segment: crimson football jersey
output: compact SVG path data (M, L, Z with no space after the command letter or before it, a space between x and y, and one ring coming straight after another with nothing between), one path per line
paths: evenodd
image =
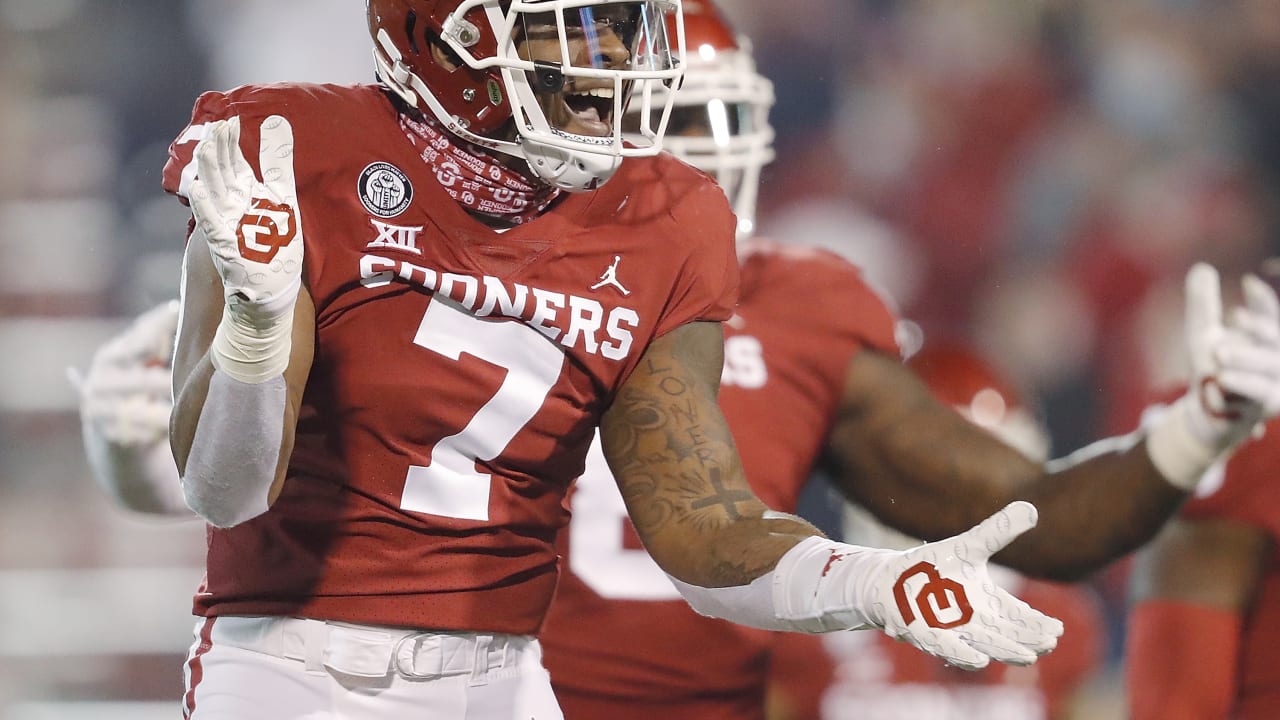
M814 635L789 634L779 638L769 683L789 719L796 720L895 720L899 718L945 718L953 720L1049 720L1064 717L1072 697L1103 663L1103 617L1098 599L1086 588L1023 579L1005 571L1000 584L1034 607L1063 621L1067 629L1054 652L1039 658L1035 664L1024 668L995 663L977 673L943 665L939 660L875 630Z
M401 124L398 108L378 86L272 85L205 94L197 101L191 124L174 143L163 177L166 190L183 196L194 173L193 150L214 120L240 116L244 154L256 168L262 119L278 113L291 121L305 255L304 281L316 305L316 348L283 493L266 514L231 529L209 529L206 579L194 602L198 615L283 615L434 629L532 633L538 629L557 581L556 532L567 520L563 493L579 474L599 417L653 338L690 321L728 319L738 283L732 211L714 182L668 156L627 160L610 182L596 192L568 195L532 222L499 232L478 221L448 196L442 184L468 183L457 175L433 172Z
M663 572L643 550L627 518L621 495L597 450L571 496L573 519L560 540L568 564L541 636L545 661L567 718L749 719L762 716L764 682L773 634L698 615L687 606ZM720 398L753 491L771 508L792 512L825 443L842 392L849 360L863 347L896 355L895 317L850 264L827 252L755 242L743 248L741 299L732 318L725 325L725 359Z

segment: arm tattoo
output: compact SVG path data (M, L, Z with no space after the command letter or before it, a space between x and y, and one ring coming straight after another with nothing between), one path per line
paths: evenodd
M604 441L616 465L613 469L638 525L643 525L651 532L661 531L668 523L690 523L701 530L715 530L742 518L747 507L760 504L742 478L733 442L716 404L714 379L718 380L721 355L694 351L680 356L673 352L649 353L615 400Z

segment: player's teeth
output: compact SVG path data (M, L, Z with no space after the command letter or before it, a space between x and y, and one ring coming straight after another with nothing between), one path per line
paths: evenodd
M573 93L575 95L583 95L608 99L612 99L614 95L613 88L593 88Z

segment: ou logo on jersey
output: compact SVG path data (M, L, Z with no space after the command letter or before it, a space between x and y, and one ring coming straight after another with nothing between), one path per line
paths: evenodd
M726 337L724 362L722 373L721 384L725 386L734 386L746 389L758 389L764 386L768 378L768 373L761 342L756 337L745 335Z
M261 263L269 263L282 248L290 244L296 235L297 227L296 215L293 208L286 204L277 203L267 198L255 198L249 210L242 216L238 230L238 246L240 254L246 260Z

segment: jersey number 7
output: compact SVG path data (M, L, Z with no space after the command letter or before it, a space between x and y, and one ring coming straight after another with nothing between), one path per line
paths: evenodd
M456 361L465 353L508 371L498 391L476 412L460 432L442 439L433 447L429 466L409 466L400 505L405 510L461 519L484 521L489 519L489 501L492 476L476 470L476 462L494 460L539 410L561 374L566 355L543 335L521 322L483 320L469 313L448 299L432 297L414 339L415 344Z

